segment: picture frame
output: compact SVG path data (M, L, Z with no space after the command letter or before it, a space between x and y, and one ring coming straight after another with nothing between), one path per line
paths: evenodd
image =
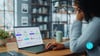
M26 16L22 16L21 19L21 25L24 26L28 26L28 17Z
M60 30L61 31L64 33L65 29L64 31L64 24L53 24L53 29L52 27L53 32L53 36L56 37L56 31ZM64 37L64 34L63 35Z
M21 6L21 13L28 13L28 4L24 3L22 3Z

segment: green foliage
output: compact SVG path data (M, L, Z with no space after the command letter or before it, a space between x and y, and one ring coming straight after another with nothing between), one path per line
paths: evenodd
M0 39L3 39L10 38L9 32L8 32L4 30L0 29Z

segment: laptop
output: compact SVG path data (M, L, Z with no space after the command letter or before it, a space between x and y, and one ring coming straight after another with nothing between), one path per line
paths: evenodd
M46 49L45 51L45 46L43 42L42 37L40 32L39 27L14 27L14 31L15 35L17 41L18 49L25 50L29 52L36 53L36 54L41 53L47 51Z

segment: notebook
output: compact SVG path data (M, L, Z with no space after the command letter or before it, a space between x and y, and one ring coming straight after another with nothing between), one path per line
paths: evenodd
M41 53L47 51L46 49L45 51L45 46L43 42L42 38L39 27L14 27L14 31L17 42L18 48L24 50L29 51L27 52L37 53Z
M13 51L9 51L11 52L4 52L0 53L0 56L28 56L21 53Z

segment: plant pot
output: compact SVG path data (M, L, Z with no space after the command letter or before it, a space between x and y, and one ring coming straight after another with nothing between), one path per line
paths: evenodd
M6 44L6 40L4 39L0 39L0 46L4 46Z

